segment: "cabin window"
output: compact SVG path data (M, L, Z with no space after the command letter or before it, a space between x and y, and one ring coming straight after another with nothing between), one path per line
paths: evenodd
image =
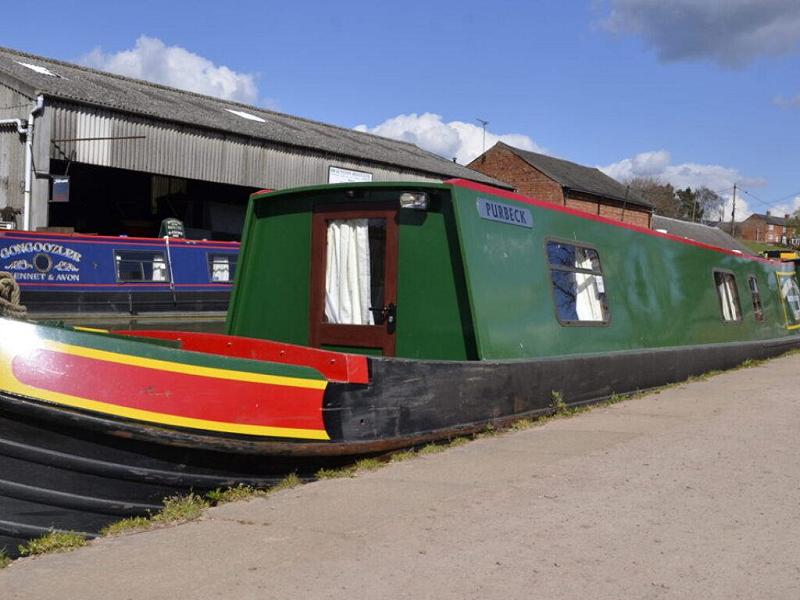
M164 253L160 252L134 251L115 251L115 258L117 282L169 282L169 275Z
M382 218L340 219L329 221L327 227L325 296L325 322L336 324L365 325L381 324L383 318L382 307L384 306L385 284L386 221Z
M734 275L731 273L719 271L714 271L715 284L719 298L722 315L723 320L727 322L736 322L741 321L741 311L738 293Z
M547 253L551 274L557 318L561 324L603 324L608 322L609 316L600 260L597 251L591 248L549 240L547 244Z
M208 254L209 276L211 282L225 283L234 281L237 264L238 255L234 254Z
M748 284L752 297L754 316L756 321L763 321L764 317L757 280L753 275L748 278Z
M800 289L791 274L788 274L779 278L781 288L781 292L789 312L790 320L796 323L800 321Z

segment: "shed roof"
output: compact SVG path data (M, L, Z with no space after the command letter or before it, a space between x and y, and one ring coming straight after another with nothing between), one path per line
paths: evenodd
M653 214L652 221L652 228L658 230L664 230L669 234L697 241L709 245L741 252L746 255L756 255L749 248L718 227L709 226L704 224L680 220Z
M496 146L502 146L561 185L571 190L592 194L648 208L653 208L651 203L629 191L625 186L596 168L585 166L558 158L513 147L502 142L498 142Z
M445 178L465 178L509 189L510 185L465 167L408 143L260 108L108 73L77 65L0 47L0 81L30 97L41 94L47 97L173 122L233 133L270 142L414 170Z

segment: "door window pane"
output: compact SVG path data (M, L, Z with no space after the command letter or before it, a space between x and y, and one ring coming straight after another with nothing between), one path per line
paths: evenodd
M386 242L386 219L345 219L328 221L326 239L325 319L327 323L358 325L373 325L382 321L381 311L370 309L383 307L385 283L384 279Z

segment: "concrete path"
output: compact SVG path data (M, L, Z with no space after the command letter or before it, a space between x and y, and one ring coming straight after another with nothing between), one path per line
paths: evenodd
M475 442L437 454L399 463L350 479L317 482L260 499L226 505L209 511L203 521L101 541L75 552L19 561L0 572L0 596L3 600L227 599L408 598L547 599L800 599L800 356L795 355L569 418Z

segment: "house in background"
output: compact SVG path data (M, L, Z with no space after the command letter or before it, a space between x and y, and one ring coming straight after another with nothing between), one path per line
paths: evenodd
M790 220L790 215L786 214L782 217L773 216L768 210L765 214L752 214L745 220L737 225L737 231L741 238L759 242L798 246L800 242L796 226Z
M653 209L652 203L635 195L625 186L597 169L541 154L523 150L499 142L467 165L471 169L512 185L521 194L597 215L650 228Z

